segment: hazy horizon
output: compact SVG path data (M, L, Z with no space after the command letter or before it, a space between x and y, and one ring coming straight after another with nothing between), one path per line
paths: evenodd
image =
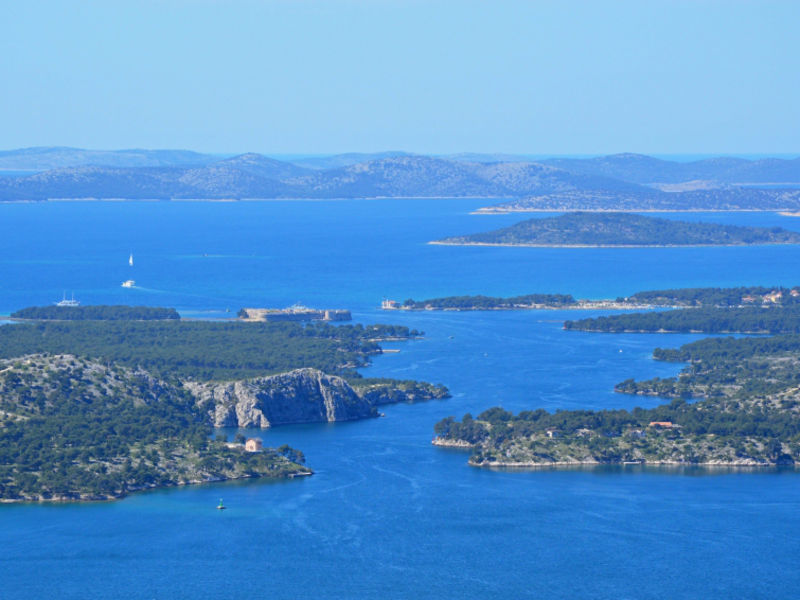
M156 0L75 3L58 0L33 3L4 3L0 17L8 26L2 40L0 113L4 147L63 145L91 148L189 148L234 155L245 149L271 155L329 155L353 149L402 148L425 154L475 152L560 156L574 154L602 155L630 151L646 154L758 155L796 153L799 136L800 46L795 30L800 18L800 3L705 0L514 2L391 0L378 1Z
M207 156L214 156L222 159L249 154L258 154L279 160L295 160L350 155L400 154L406 155L445 158L474 155L479 156L503 156L528 159L532 161L562 158L585 159L622 155L640 155L658 159L685 162L721 157L754 160L769 158L792 160L800 157L800 152L733 153L729 152L707 153L701 152L649 153L644 152L628 151L609 153L532 153L520 152L516 153L469 150L445 153L428 153L411 150L385 149L371 150L349 150L321 153L286 153L265 151L247 150L228 152L203 151L192 148L166 147L124 147L90 148L71 145L44 145L42 146L24 146L13 148L0 148L0 155L26 151L43 150L69 150L95 152L191 152Z

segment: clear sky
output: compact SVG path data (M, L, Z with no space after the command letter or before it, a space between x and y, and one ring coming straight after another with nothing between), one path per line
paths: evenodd
M540 154L651 153L800 153L800 1L672 0L592 1L416 0L29 0L0 2L0 148L65 145L94 148L185 148L208 152L325 153L395 149L426 153L474 151Z

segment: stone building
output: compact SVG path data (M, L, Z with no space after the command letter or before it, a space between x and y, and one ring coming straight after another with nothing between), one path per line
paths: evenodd
M245 443L245 450L248 452L259 452L263 450L262 440L259 438L248 438Z

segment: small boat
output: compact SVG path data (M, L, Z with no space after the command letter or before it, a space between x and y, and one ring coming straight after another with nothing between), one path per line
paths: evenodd
M60 307L75 307L79 306L80 302L74 299L74 292L71 299L67 299L64 293L61 301L54 303Z
M217 507L215 507L219 510L224 510L227 508L223 503L223 499L221 498Z
M131 288L135 286L135 281L133 280L126 280L120 285L123 287L127 288Z

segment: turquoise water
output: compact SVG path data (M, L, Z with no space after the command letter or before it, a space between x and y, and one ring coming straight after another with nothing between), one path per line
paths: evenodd
M678 286L800 283L800 247L633 249L454 248L425 245L426 240L513 223L521 216L472 216L480 200L353 201L334 202L202 203L65 203L0 205L0 314L24 305L49 303L73 292L83 303L136 303L173 306L194 316L223 316L245 305L286 305L299 301L312 306L351 308L358 320L395 322L426 330L425 340L386 344L401 351L376 357L367 375L425 379L449 385L454 398L428 403L385 407L386 418L342 424L286 427L259 434L271 445L288 443L303 450L317 475L300 481L230 483L142 493L114 503L57 506L0 505L0 598L208 598L252 596L275 598L794 598L800 579L796 561L800 547L800 478L792 471L746 472L646 469L630 467L512 473L468 468L465 453L431 448L432 425L440 418L501 404L508 409L629 407L658 401L612 394L613 384L628 377L669 376L679 368L650 360L653 347L679 345L698 335L599 335L562 331L560 322L577 314L566 311L499 313L383 313L375 308L383 296L399 299L458 293L511 294L538 291L565 292L584 297L614 297L643 289ZM718 213L687 218L800 229L800 221L768 213ZM137 289L118 287L124 279L136 279ZM221 496L230 510L213 510Z

